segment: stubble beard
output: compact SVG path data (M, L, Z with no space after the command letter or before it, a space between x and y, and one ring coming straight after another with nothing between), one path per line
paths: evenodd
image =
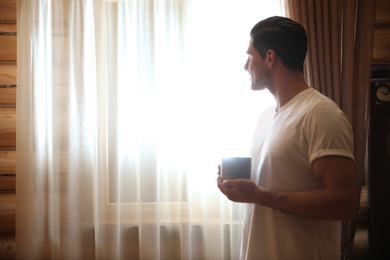
M256 84L253 80L252 78L251 80L251 90L256 91L258 91L266 89L267 87L265 83L266 82L259 82Z

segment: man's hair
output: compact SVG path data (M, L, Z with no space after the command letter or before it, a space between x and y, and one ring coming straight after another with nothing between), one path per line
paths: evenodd
M262 58L264 58L268 50L272 49L278 55L285 66L292 70L299 70L303 72L303 65L307 51L307 37L306 32L302 25L288 18L275 16L263 20L256 24L251 30L250 35L253 40L253 46L258 52Z

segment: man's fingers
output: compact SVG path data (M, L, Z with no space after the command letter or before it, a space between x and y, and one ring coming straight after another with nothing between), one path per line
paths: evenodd
M230 188L238 187L240 184L240 182L236 180L232 180L228 179L229 180L225 180L223 183L225 187Z

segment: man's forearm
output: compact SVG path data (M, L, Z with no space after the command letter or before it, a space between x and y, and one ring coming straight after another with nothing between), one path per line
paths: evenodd
M351 219L355 216L357 208L355 189L343 190L339 191L326 188L316 190L300 191L293 192L285 191L267 190L259 187L256 191L252 202L261 205L277 209L304 217L310 218L332 220L344 220Z

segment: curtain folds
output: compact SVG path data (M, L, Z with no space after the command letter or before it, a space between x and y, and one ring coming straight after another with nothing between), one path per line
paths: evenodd
M309 40L308 56L305 65L305 74L309 85L331 98L340 106L347 116L354 130L356 175L357 174L358 194L360 194L361 186L364 175L365 153L367 129L367 105L371 75L371 67L374 31L376 1L364 0L345 1L341 0L323 0L319 1L305 0L285 0L286 14L291 18L301 23L307 29ZM343 257L347 256L352 245L357 218L352 221L343 223L342 238L342 245Z
M273 7L265 0L225 1L187 0L40 0L28 1L18 0L17 184L16 243L17 259L237 259L241 240L242 205L230 202L222 196L216 186L217 167L223 155L241 155L246 153L258 115L274 101L266 92L252 93L244 68L250 30L255 23L268 16L281 14L278 0Z

